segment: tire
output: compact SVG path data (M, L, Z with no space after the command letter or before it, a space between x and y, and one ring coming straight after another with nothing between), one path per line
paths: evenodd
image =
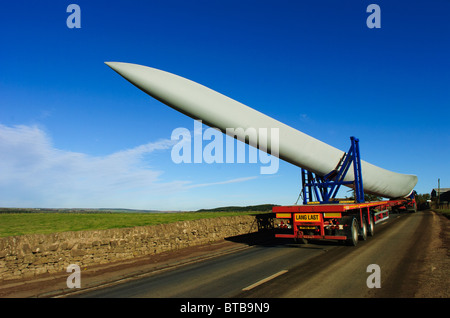
M362 222L363 226L359 228L359 239L362 241L366 241L367 239L367 223L365 218L363 218Z
M367 224L367 235L370 236L374 236L374 231L375 227L374 223L373 218L374 217L370 216L370 224Z
M358 242L359 228L358 223L356 218L352 218L349 229L347 235L347 237L346 244L350 246L356 246Z

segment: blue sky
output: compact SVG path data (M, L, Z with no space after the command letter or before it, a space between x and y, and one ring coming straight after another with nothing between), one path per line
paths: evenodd
M386 169L419 176L416 192L428 194L440 178L442 187L450 187L450 131L449 127L450 85L450 2L446 0L424 1L272 1L235 0L219 1L80 1L18 1L2 3L0 16L0 207L70 207L89 208L108 207L167 210L193 210L227 205L278 204L294 204L300 191L300 169L282 161L276 175L260 175L261 163L231 164L175 164L171 159L171 133L177 127L194 128L193 120L151 98L127 82L105 65L104 61L120 61L140 64L168 71L203 84L344 151L348 149L350 136L359 137L362 159ZM81 29L71 29L66 26L67 5L77 3L81 9ZM381 9L381 29L371 29L366 26L367 5L377 3Z

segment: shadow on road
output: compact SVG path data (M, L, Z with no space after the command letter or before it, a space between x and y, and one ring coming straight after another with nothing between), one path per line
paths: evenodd
M249 246L256 246L254 245L269 247L277 247L296 248L319 249L323 249L324 246L340 246L344 244L340 241L332 240L309 240L307 244L301 243L296 243L293 239L285 238L275 238L275 234L273 230L263 230L257 232L241 235L225 238L226 242L227 241L233 242L241 244L245 244Z

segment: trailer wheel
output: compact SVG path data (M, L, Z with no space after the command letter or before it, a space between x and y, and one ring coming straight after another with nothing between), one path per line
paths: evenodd
M347 237L346 244L350 246L356 246L358 242L358 235L359 229L358 222L356 218L352 218L348 232Z
M365 218L363 218L362 223L362 227L360 227L359 232L359 239L363 241L367 240L367 223Z
M368 236L374 236L374 223L373 216L370 216L370 224L367 224L367 232Z

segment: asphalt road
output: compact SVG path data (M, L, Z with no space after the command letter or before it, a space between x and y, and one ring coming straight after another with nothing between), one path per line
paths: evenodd
M393 214L388 221L375 226L375 236L359 242L356 247L344 246L334 241L326 241L310 242L305 245L295 244L288 240L277 239L261 244L246 247L235 252L188 264L113 286L91 290L72 297L128 298L262 298L353 297L413 297L419 286L418 276L422 270L421 265L431 237L430 227L433 215L427 211L411 214ZM369 267L375 265L375 270Z

